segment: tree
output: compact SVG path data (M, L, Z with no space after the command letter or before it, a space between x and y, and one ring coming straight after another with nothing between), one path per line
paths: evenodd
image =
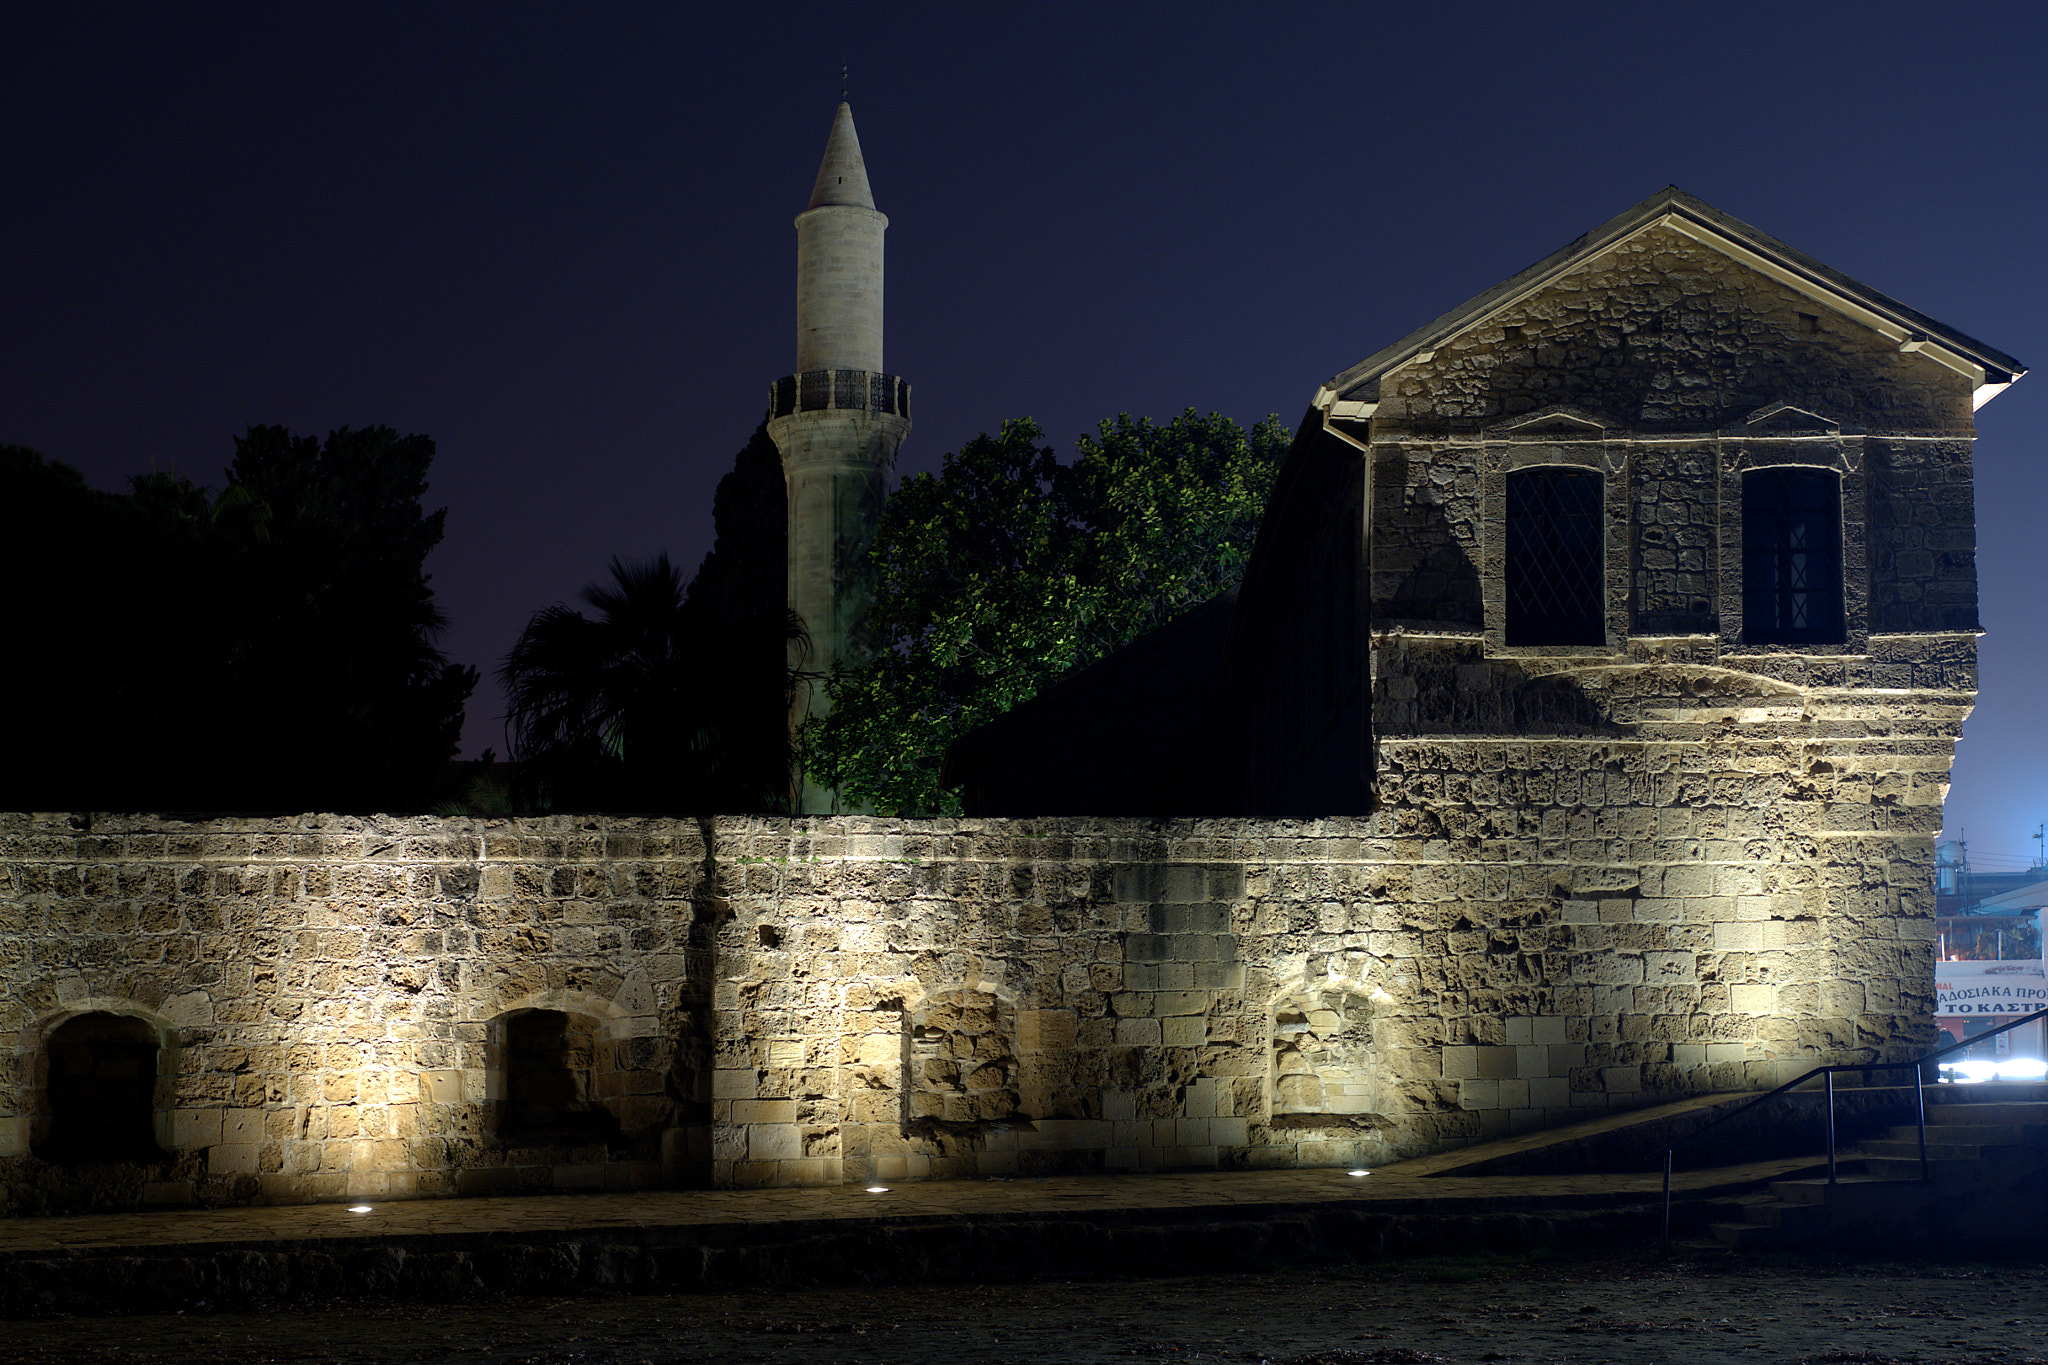
M509 697L508 736L520 769L519 796L529 808L655 811L786 810L791 774L786 719L792 675L784 659L790 641L802 632L787 610L730 614L690 600L684 577L664 554L645 564L611 560L611 582L586 586L580 597L594 616L559 603L535 613L499 671ZM765 698L778 700L775 743L766 746L750 724Z
M317 794L346 808L424 809L459 739L465 703L478 680L475 668L449 665L432 642L445 623L435 604L423 561L443 537L446 508L427 513L421 505L435 443L383 427L335 430L322 442L269 425L238 439L228 488L213 506L229 551L238 612L232 648L235 706L254 759L291 806Z
M442 534L443 513L420 508L433 442L382 428L335 431L324 442L258 426L238 441L226 488L218 496L175 475L135 476L124 494L94 493L74 471L15 446L0 453L0 492L8 581L26 585L25 652L37 662L10 677L10 709L34 734L0 780L0 796L11 805L200 809L424 809L454 748L475 669L449 665L431 643L441 624L422 565Z
M1096 437L1082 437L1074 462L1062 465L1030 420L1012 421L946 457L939 475L908 478L885 506L872 553L878 582L870 625L879 647L875 659L830 681L831 714L806 736L806 760L847 797L900 813L956 812L958 799L939 786L939 760L952 741L1028 699L1059 676L1096 660L1240 581L1289 435L1274 417L1245 432L1227 418L1188 411L1163 425L1125 415L1101 424Z

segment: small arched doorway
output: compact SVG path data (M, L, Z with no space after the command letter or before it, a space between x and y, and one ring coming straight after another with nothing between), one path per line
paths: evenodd
M68 1019L50 1034L39 1056L45 1126L32 1151L43 1160L68 1164L115 1161L149 1163L166 1158L157 1138L156 1119L163 1050L158 1031L143 1019L98 1010Z
M619 1122L602 1101L603 1077L615 1070L612 1045L597 1020L555 1009L524 1009L501 1016L504 1099L499 1125L500 1136L507 1141L528 1144L616 1142L622 1137Z

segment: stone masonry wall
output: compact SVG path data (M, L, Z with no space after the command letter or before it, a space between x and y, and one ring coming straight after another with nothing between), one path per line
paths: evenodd
M1616 744L1596 762L1539 744L1494 752L1406 742L1388 746L1389 805L1371 819L1287 822L307 818L190 823L139 816L0 816L0 1038L0 1165L12 1210L149 1201L273 1201L686 1184L788 1184L1055 1171L1371 1163L1689 1090L1766 1085L1817 1061L1871 1057L1919 1034L1931 985L1928 906L1906 884L1926 868L1939 766L1866 763L1822 723L1810 737L1772 736L1772 770L1751 775L1698 739ZM66 1021L97 1012L143 1020L161 1041L160 1161L117 1167L70 1165L33 1154L51 1131L43 1041ZM523 1134L505 1121L508 1016L558 1010L603 1072L577 1081L617 1122L609 1134ZM1811 821L1768 813L1795 795Z

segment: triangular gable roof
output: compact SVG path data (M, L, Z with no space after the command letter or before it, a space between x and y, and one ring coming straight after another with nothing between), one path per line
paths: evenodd
M1316 396L1315 406L1336 419L1369 417L1378 400L1379 379L1387 372L1429 350L1494 312L1523 300L1581 263L1646 230L1665 224L1878 331L1907 351L1918 351L1972 379L1975 406L1980 406L2026 372L2016 359L1943 325L1670 185L1611 221L1327 381Z

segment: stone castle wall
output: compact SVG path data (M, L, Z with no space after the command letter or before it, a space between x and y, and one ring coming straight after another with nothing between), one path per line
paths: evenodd
M294 1200L705 1183L764 1185L1057 1171L1371 1163L1673 1094L1768 1085L1820 1061L1873 1057L1923 1033L1933 965L1925 875L1947 751L1895 762L1812 721L1732 760L1702 741L1615 742L1594 761L1549 745L1385 744L1386 808L1365 820L1264 822L307 818L189 822L138 816L1 816L0 1148L13 1211L92 1201ZM146 1094L162 1157L118 1168L66 1165L52 1149L51 1042L68 1021L96 1013L143 1020L161 1044ZM518 1074L549 1037L566 1040L537 1075Z

